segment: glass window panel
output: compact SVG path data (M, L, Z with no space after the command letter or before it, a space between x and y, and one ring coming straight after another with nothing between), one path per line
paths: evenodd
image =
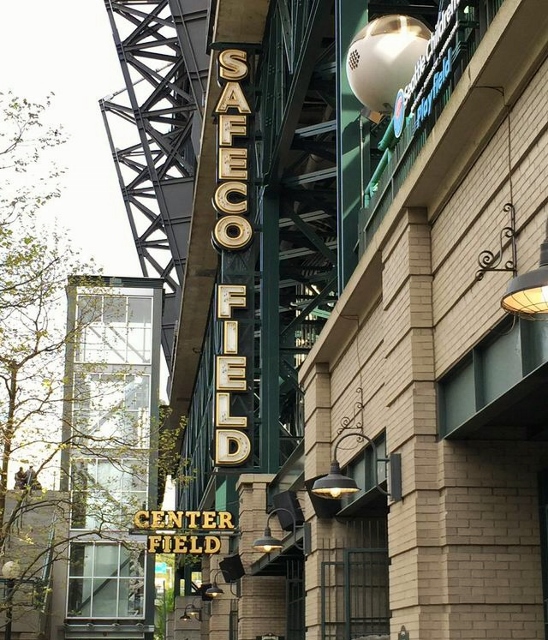
M151 324L152 308L152 298L144 298L130 297L128 300L128 321L130 325L143 324Z
M103 544L95 545L94 572L94 576L100 576L111 577L118 574L119 552L119 548L117 545Z
M126 323L126 296L105 296L103 302L103 319L105 324L116 323Z
M482 359L483 405L488 404L516 384L522 378L520 334L518 330L514 330L504 335L500 336L482 351Z
M102 346L104 351L103 358L106 362L113 363L123 363L127 361L126 347L127 339L127 332L125 328L105 327L104 336Z
M447 435L473 415L476 411L474 371L472 360L468 364L440 384L441 412L441 432L443 436Z
M88 326L81 331L76 356L76 361L95 362L99 361L102 353L102 339L103 331L101 326L94 325Z
M128 472L124 477L124 484L123 489L128 492L136 492L141 493L146 490L147 478L146 478L148 469L145 461L134 460L130 463L130 467L128 468Z
M71 523L73 528L86 528L88 494L89 490L95 483L95 461L75 460L72 465L71 479L72 487Z
M97 478L98 484L102 487L107 488L111 491L119 489L122 483L123 471L108 460L99 460L97 467Z
M89 295L79 295L77 301L77 308L78 306L77 316L79 325L88 324L95 322L99 322L101 319L101 312L102 300L101 296Z
M118 617L117 607L118 601L118 580L114 579L100 578L93 579L93 617Z
M88 492L74 491L72 495L71 524L72 528L77 529L82 529L86 527L86 518L87 500Z
M86 494L85 501L85 507L84 511L85 519L81 528L88 530L96 530L101 528L103 509L104 511L104 498L103 493L92 487Z
M126 406L133 409L148 409L150 404L149 377L147 376L128 376L127 392L126 397Z
M147 464L146 459L130 458L120 460L115 463L107 460L95 459L74 461L72 468L72 528L91 530L98 529L126 529L131 525L132 513L146 504L147 494Z
M123 518L122 516L124 504L122 506L122 495L118 492L115 491L111 492L103 492L102 499L102 506L100 512L97 516L100 520L100 526L104 529L121 529L125 523L126 525L125 529L129 523L128 518Z
M139 549L129 549L125 547L120 547L120 558L121 562L120 567L120 575L123 577L138 577L144 575L144 552Z
M70 575L75 576L83 576L84 574L85 561L86 557L85 550L86 552L85 545L81 544L72 544L70 551Z
M149 328L144 328L138 327L136 328L129 328L127 332L127 361L132 364L141 363L146 363L150 362L151 354L151 345L152 333Z
M68 592L68 616L73 617L91 617L91 580L79 579L72 579L69 581Z
M119 616L131 616L129 617L143 616L144 590L144 579L133 579L121 582L120 589L120 605Z
M144 607L144 549L128 549L119 544L72 543L70 553L70 576L68 590L67 611L68 617L127 617L142 616Z

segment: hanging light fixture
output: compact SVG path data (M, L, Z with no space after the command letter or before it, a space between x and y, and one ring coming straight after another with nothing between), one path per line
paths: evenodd
M540 253L539 268L519 276L515 277L511 280L501 301L501 305L506 312L527 317L548 313L548 222L547 220L546 236L540 247Z
M191 620L196 620L196 619L201 621L201 608L197 608L193 601L192 603L186 605L182 616L180 616L180 620L187 622Z
M197 618L199 619L201 613L201 609L195 606L193 602L185 608L188 614L191 618Z
M280 540L272 536L271 528L267 525L265 527L263 537L257 539L253 542L252 547L254 550L259 551L266 553L270 553L272 550L279 549L283 548L283 542Z
M205 595L215 598L224 593L223 589L218 586L216 578L219 573L223 574L222 570L217 570L214 575L211 586L205 591Z
M297 521L294 513L288 509L280 507L271 511L268 515L266 524L263 536L255 540L252 545L252 548L257 551L265 553L269 553L274 550L283 548L283 541L274 537L273 536L269 524L272 517L276 514L283 512L288 514L292 522L293 546L302 551L305 551L305 542L302 546L296 542ZM303 540L306 541L306 525L303 524Z
M343 474L337 459L337 450L341 443L349 437L367 441L372 451L372 458L374 485L380 492L390 497L395 502L401 500L401 454L392 454L387 458L379 458L377 454L377 448L373 440L364 434L362 428L344 434L335 442L332 462L329 474L319 478L313 484L311 492L320 497L335 500L345 496L353 494L361 490L354 479ZM379 484L377 474L377 467L379 462L386 464L388 468L390 477L390 493L382 488Z
M360 489L354 479L344 475L341 471L339 463L335 457L331 463L330 473L316 480L312 488L314 494L324 498L333 499L339 499L344 496L359 492Z

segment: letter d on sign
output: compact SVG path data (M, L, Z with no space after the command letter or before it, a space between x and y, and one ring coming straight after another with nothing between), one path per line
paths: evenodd
M215 464L224 466L233 465L243 465L247 460L251 452L251 443L247 434L243 431L232 429L216 429L215 434Z

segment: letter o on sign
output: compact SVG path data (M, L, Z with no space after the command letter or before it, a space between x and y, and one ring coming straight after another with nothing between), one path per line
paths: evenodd
M215 243L223 248L233 251L243 249L251 242L253 235L253 230L250 223L247 219L233 215L228 216L224 216L218 220L213 232Z

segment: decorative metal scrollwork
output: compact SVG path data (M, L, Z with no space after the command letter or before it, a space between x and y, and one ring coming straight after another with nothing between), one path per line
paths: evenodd
M340 421L340 426L337 430L336 435L339 435L348 429L352 429L362 433L364 427L363 418L363 412L364 408L363 397L363 389L359 386L356 391L360 398L353 404L353 416L343 416ZM356 433L356 435L358 442L363 441L363 437Z
M500 248L498 254L488 250L482 250L478 256L478 263L480 268L476 273L476 280L481 280L487 271L501 271L512 272L515 276L517 272L516 239L515 216L515 209L512 203L506 203L503 208L504 211L510 214L510 223L501 230L500 235ZM505 242L508 238L510 242L511 257L501 267Z

